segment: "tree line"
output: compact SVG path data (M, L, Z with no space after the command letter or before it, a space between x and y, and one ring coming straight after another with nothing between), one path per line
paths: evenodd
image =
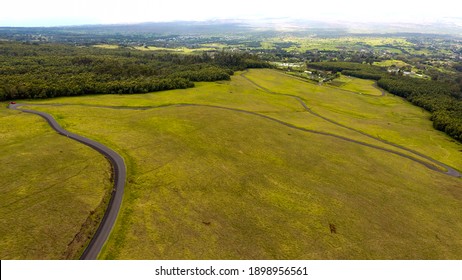
M268 63L262 61L257 56L245 53L231 53L227 52L205 53L198 55L193 55L139 51L131 49L106 49L90 47L82 47L54 44L30 44L14 42L0 42L0 100L47 98L62 96L72 96L90 94L120 94L143 93L164 90L194 87L194 82L201 81L229 80L234 71L260 67L269 67Z

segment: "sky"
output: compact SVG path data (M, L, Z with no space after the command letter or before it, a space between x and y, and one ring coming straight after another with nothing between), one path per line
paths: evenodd
M319 0L315 1L307 0L269 0L263 1L241 0L222 1L216 0L85 0L2 0L0 7L0 26L52 26L96 24L135 23L188 20L235 19L285 18L314 20L368 22L422 22L435 21L443 18L454 17L462 18L462 4L458 4L456 0L421 1L397 0L376 1L368 0Z

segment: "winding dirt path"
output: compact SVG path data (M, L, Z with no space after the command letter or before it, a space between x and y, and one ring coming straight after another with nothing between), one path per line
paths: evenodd
M424 155L422 156L429 161L427 161L393 150L387 148L364 142L339 135L300 127L266 115L251 111L240 109L214 105L186 103L180 103L176 104L170 104L155 106L135 106L131 107L127 106L115 106L93 105L71 104L28 104L31 106L77 106L99 108L104 108L120 110L148 110L172 107L206 107L231 111L257 116L280 124L290 128L306 132L330 137L364 146L389 153L411 160L424 166L432 170L455 177L462 177L462 174L456 170L448 166L443 163ZM407 151L407 148L401 146L396 144L392 145ZM444 171L436 166L444 167L448 171ZM371 136L371 137L384 143L388 143L384 140L382 141ZM304 108L307 108L306 104L299 100L305 105Z
M295 95L275 92L262 86L245 76L248 71L246 71L239 75L255 86L270 94L286 96L291 97L297 100L303 107L307 112L328 122L335 125L355 132L364 136L375 140L394 147L408 152L425 159L447 170L445 173L451 176L456 177L462 177L461 173L455 169L447 165L428 156L416 151L398 144L376 137L359 130L339 123L335 121L321 115L311 110L301 97ZM386 95L386 92L382 90L382 96L367 96L370 97L380 98ZM391 150L386 149L390 152ZM358 94L353 92L351 93Z
M45 119L53 129L62 135L89 146L103 155L110 161L113 170L114 186L108 206L96 232L92 239L80 258L85 260L96 259L108 237L114 225L121 206L126 178L126 167L123 158L113 150L96 141L92 140L70 132L62 128L52 116L46 113L38 111L18 108L28 104L10 104L8 108L15 110L38 115Z

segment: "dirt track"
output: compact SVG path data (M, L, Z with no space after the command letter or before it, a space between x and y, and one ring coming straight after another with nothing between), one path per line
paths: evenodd
M361 131L339 123L335 121L325 117L317 113L312 111L304 101L298 96L294 95L275 92L268 89L258 84L246 77L245 72L240 75L248 81L259 88L270 94L288 96L293 98L297 100L304 108L307 112L328 122L346 129L350 130L367 137L402 150L409 152L417 156L425 159L447 170L445 173L451 176L456 177L462 177L461 173L453 168L447 165L428 156L408 148L388 141L371 135ZM385 151L391 152L413 160L418 162L423 163L422 161L407 155L384 148L379 147L374 145L363 143L367 146L373 146ZM368 96L373 97L380 98L386 95L385 91L381 90L383 95L379 96ZM362 142L350 139L353 142L362 143ZM428 164L423 164L428 167ZM436 169L429 167L434 170ZM354 94L358 94L353 92L352 92ZM349 139L345 137L343 138Z
M212 105L184 103L155 106L144 106L138 107L116 106L92 105L60 104L53 104L39 105L29 104L35 106L76 106L100 108L105 108L123 110L149 110L170 107L184 107L188 106L195 107L206 107L220 109L254 115L280 124L288 127L310 133L336 138L340 140L350 142L396 155L416 162L432 170L455 177L462 177L461 173L453 168L441 162L422 154L402 146L377 138L365 133L330 120L311 111L305 103L299 97L286 94L281 94L296 98L307 111L334 124L354 131L362 135L369 137L378 141L414 154L416 155L416 157L383 147L334 134L326 132L318 131L300 127L260 113L234 108ZM421 158L428 160L426 161L419 158ZM441 170L446 168L446 171ZM442 169L438 168L439 165Z

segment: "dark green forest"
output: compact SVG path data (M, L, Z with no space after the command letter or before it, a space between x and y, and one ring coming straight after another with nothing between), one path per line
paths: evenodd
M72 96L90 94L120 94L143 93L165 90L193 87L195 81L205 81L228 80L235 70L243 70L249 67L270 67L267 63L261 61L257 56L242 52L236 53L227 52L205 53L201 55L192 55L142 51L130 49L103 49L99 48L54 44L49 44L9 42L0 42L0 100L47 98L62 96Z
M403 76L398 73L388 73L385 68L364 64L345 62L320 62L318 63L309 63L308 66L315 69L328 71L339 72L343 74L363 78L372 79L377 81L377 85L393 94L403 97L414 104L432 113L431 119L435 128L446 133L458 141L462 141L462 95L459 83L455 80L451 81L450 77L443 81L414 78Z

